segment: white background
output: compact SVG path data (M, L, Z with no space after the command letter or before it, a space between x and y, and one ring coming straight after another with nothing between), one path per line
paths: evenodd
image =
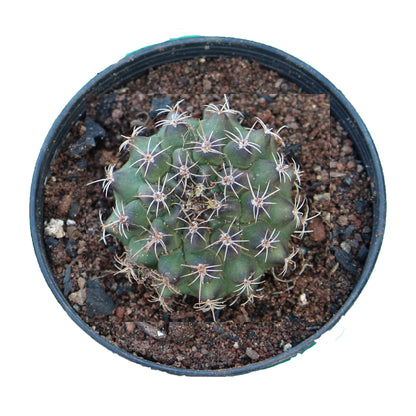
M415 315L414 224L415 109L415 31L411 1L251 1L134 1L17 1L2 3L0 12L1 66L0 112L1 126L1 220L0 353L0 413L4 415L108 415L165 414L308 415L381 414L414 415L415 369L414 347ZM388 217L384 242L377 265L362 294L343 320L314 347L291 361L270 369L232 378L190 378L173 376L136 365L112 353L94 341L73 323L56 301L40 273L33 251L29 232L28 205L31 177L38 152L53 121L72 96L97 73L133 50L184 35L219 35L245 38L277 47L305 61L333 82L347 97L364 120L377 147L384 169L388 194Z

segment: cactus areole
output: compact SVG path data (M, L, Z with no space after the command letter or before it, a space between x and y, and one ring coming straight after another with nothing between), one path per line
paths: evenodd
M109 233L123 244L125 251L117 260L119 269L139 282L148 281L154 290L153 300L158 301L166 312L171 309L170 301L174 296L187 295L195 300L194 309L211 312L215 320L215 312L238 301L251 302L260 297L265 272L272 270L283 276L298 252L291 246L291 236L302 238L309 220L305 200L300 197L301 170L295 162L288 163L283 156L284 143L278 131L271 131L260 118L249 128L241 126L241 112L230 108L226 95L221 106L211 104L205 107L202 120L194 119L180 108L181 102L158 113L164 117L156 124L157 132L149 137L140 126L120 145L120 152L129 151L129 158L123 166L116 170L114 164L106 168L106 177L100 180L106 194L112 189L115 203L110 216L104 221L100 213L104 243Z

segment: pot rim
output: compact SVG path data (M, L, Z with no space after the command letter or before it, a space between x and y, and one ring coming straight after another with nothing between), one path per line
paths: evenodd
M375 265L381 246L384 233L386 217L386 193L383 172L376 148L366 127L359 115L342 93L332 83L316 70L300 60L276 48L248 40L228 37L194 36L171 40L143 48L129 54L124 58L99 73L80 89L64 108L53 124L42 146L35 166L30 194L29 210L31 235L35 253L41 270L48 285L58 301L73 321L94 339L111 351L129 360L151 368L161 370L172 374L194 376L221 376L242 374L280 364L305 351L315 344L318 338L333 327L351 307L363 289ZM86 98L92 91L99 93L126 82L127 77L133 78L140 76L150 68L171 62L189 59L196 56L205 57L241 57L257 61L260 65L278 71L280 75L301 86L306 92L329 94L331 102L331 112L347 131L364 163L374 188L372 237L367 257L360 276L353 290L341 308L314 334L289 350L265 360L238 367L224 369L204 370L183 369L151 361L131 354L114 345L93 331L77 314L59 288L48 262L43 235L43 195L45 179L52 161L73 124L85 114ZM114 84L115 77L120 80ZM132 65L137 72L131 71Z

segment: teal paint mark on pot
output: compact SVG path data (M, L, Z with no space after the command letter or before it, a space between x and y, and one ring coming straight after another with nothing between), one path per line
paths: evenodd
M335 340L337 341L341 338L345 331L345 329L342 329L341 333L337 336Z

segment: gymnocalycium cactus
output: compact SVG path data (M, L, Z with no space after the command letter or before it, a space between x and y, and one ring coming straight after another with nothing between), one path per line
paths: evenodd
M194 307L198 310L214 312L225 307L228 300L232 303L241 298L246 303L260 296L263 274L280 265L281 275L285 274L297 251L290 249L290 236L303 237L309 217L302 211L305 201L299 194L301 172L296 163L289 165L278 150L284 145L278 132L273 132L259 118L251 128L244 128L239 121L241 113L230 108L227 97L222 107L212 104L206 106L201 121L180 110L180 103L159 112L167 117L157 123L158 131L150 136L143 135L144 127L136 127L131 135L120 145L120 150L129 149L129 160L117 171L114 164L106 168L106 178L100 180L106 195L111 187L115 201L112 214L106 221L101 220L104 242L108 232L122 242L126 251L118 260L120 271L127 272L137 281L149 280L155 291L153 299L159 301L164 310L169 310L167 300L174 295L189 295L196 299Z

